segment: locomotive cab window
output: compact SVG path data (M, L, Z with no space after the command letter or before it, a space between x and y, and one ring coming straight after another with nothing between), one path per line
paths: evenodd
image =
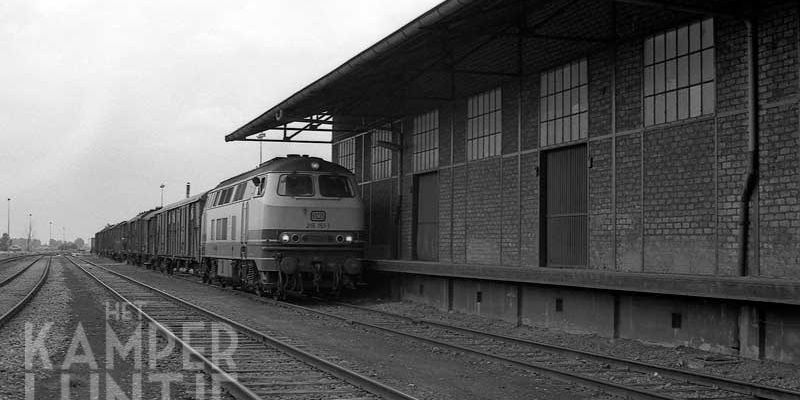
M277 188L278 195L285 196L310 197L314 195L313 183L311 175L295 174L287 174L285 175L281 175L278 185L278 190Z
M242 200L247 184L247 182L242 182L236 186L235 197L234 195L233 201L238 201Z
M256 197L260 197L263 196L265 190L266 182L266 177L260 177L259 179L259 183L256 189Z
M322 175L318 177L320 194L325 197L353 197L353 191L348 178L344 176L330 175Z

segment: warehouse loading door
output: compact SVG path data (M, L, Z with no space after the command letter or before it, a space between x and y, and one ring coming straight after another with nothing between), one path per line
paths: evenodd
M586 145L557 149L544 153L545 158L544 163L542 202L544 216L542 230L542 265L550 267L585 267L587 263L587 178Z
M438 177L437 173L429 173L422 175L416 175L415 230L415 258L419 260L430 261L438 261L438 204L439 196Z

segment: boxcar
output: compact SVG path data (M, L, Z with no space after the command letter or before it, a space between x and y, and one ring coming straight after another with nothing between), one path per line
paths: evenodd
M150 222L151 230L154 234L156 255L152 263L152 267L171 273L176 268L183 268L194 271L200 263L200 226L202 210L205 204L206 193L202 193L169 205L153 213L153 217Z
M149 217L161 208L158 208L143 212L128 221L128 254L126 258L126 262L139 265L149 261L153 254L148 251L148 226L150 219Z

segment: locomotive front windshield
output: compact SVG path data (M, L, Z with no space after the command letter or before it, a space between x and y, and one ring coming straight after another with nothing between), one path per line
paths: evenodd
M312 177L310 175L300 174L289 174L285 175L281 175L278 185L278 194L282 196L288 196L309 197L314 195L314 189Z
M315 180L313 176L308 174L298 174L285 174L280 176L277 189L277 193L281 196L302 197L311 197L315 196ZM354 191L350 180L347 176L333 175L319 175L316 179L319 189L319 194L323 197L346 198L350 198L354 197Z
M321 175L318 179L320 194L324 197L353 197L353 192L348 178L343 176L331 175Z

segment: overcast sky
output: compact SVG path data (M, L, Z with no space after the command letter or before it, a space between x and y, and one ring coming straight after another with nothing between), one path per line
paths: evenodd
M221 180L258 165L259 149L258 143L224 142L224 136L437 4L439 0L264 0L259 1L77 0L5 0L0 3L0 195L3 202L0 232L6 232L6 198L11 198L11 236L27 237L28 213L32 214L34 236L45 241L49 238L49 221L53 222L53 238L61 239L63 226L68 240L91 237L107 223L119 222L160 204L160 183L165 183L164 204L183 198L186 182L192 182L192 194L214 187ZM330 159L329 146L264 144L264 159L288 153L314 154Z

